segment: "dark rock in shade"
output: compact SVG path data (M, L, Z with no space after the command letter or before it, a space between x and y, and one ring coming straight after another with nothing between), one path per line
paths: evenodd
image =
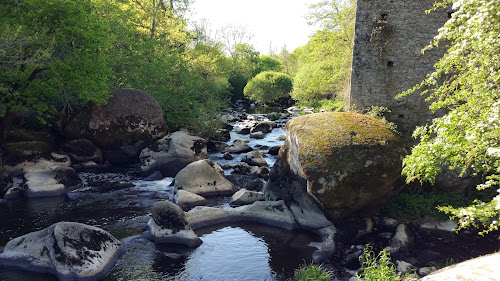
M24 195L28 197L36 197L57 196L82 187L82 182L75 171L75 170L69 167L59 167L51 170L40 170L30 171L24 174L25 183L24 186Z
M13 183L13 181L8 172L3 166L0 166L0 198L12 187Z
M224 129L220 129L216 131L217 136L216 137L217 140L220 141L229 141L231 139L230 132L229 130Z
M99 163L103 161L103 156L101 150L93 143L87 139L80 139L76 140L71 140L64 144L60 148L60 153L70 156L71 160L75 162L82 162L93 161Z
M223 152L227 152L235 154L244 153L252 151L252 149L244 140L238 139L234 141L232 145L224 149Z
M11 188L7 190L8 191L4 194L3 198L8 200L12 199L21 198L23 195L23 189L22 189L18 187L11 187Z
M236 132L239 134L245 135L250 134L251 128L243 128L239 130Z
M223 159L227 160L231 160L235 158L229 153L227 152L223 154Z
M195 234L188 224L186 218L184 211L176 204L168 201L159 201L153 206L152 217L148 223L148 229L145 233L145 237L158 243L164 243L183 244L192 247L197 247L202 243L201 239Z
M127 181L113 180L115 181L108 181L103 183L100 189L100 191L106 192L109 191L123 189L130 188L136 186L132 183Z
M261 178L257 178L253 176L236 174L230 174L232 175L227 175L226 178L239 188L254 191L262 191L263 188L266 182L265 180Z
M55 138L54 134L46 129L44 130L38 130L19 128L12 128L8 133L5 141L8 143L21 142L25 142L40 141L46 143L52 147L55 143Z
M199 160L188 165L176 175L174 183L175 190L179 190L182 189L205 197L208 196L222 196L231 195L238 191L237 187L224 177L224 172L220 166L220 165L209 160Z
M140 155L141 168L144 174L148 175L156 171L160 171L164 176L173 177L181 170L191 163L207 157L207 151L206 140L195 136L192 136L187 133L182 131L178 131L162 138L143 150Z
M207 140L207 152L220 152L224 150L228 146L225 142L209 140L208 142Z
M270 148L269 147L268 154L275 156L277 156L281 147L282 146L274 146Z
M106 104L101 106L93 105L87 110L81 112L65 127L64 132L65 136L72 139L80 139L85 138L90 140L98 146L102 151L105 159L114 164L119 164L137 162L139 154L141 150L151 144L155 139L163 137L169 132L163 116L163 112L157 101L150 95L142 91L134 89L119 89L109 93L110 97Z
M4 144L4 166L15 166L23 162L33 162L39 159L44 158L48 159L53 151L53 147L45 142L37 141L29 141L27 142L22 142L8 143Z
M261 122L257 124L251 129L251 133L260 132L261 132L264 134L266 134L272 131L273 128L277 126L276 123L272 122Z
M147 181L155 181L163 179L164 177L162 173L158 171L156 171L151 174L152 175L147 176L144 180Z
M59 222L45 229L27 234L9 241L0 255L0 265L16 267L31 271L52 273L62 280L101 280L109 273L118 260L126 251L125 245L104 230L95 227L73 222Z
M270 179L265 187L266 195L270 198L280 198L288 202L299 202L303 208L315 208L319 205L331 220L340 220L356 216L367 216L374 213L380 208L391 198L398 193L403 185L400 183L401 163L404 156L407 152L403 142L381 122L375 119L364 115L351 113L320 113L298 117L287 122L287 136L284 146L280 149L278 158L270 173Z

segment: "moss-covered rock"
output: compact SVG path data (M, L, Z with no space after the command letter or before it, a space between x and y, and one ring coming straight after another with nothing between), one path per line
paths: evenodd
M278 160L270 175L270 182L266 187L266 193L268 197L279 197L289 201L302 201L301 197L306 193L312 197L330 219L340 220L359 215L369 215L385 204L389 199L399 191L401 186L399 182L403 157L406 152L404 144L398 137L381 122L368 116L352 113L322 113L303 116L293 119L287 123L287 137L284 145L279 152Z
M94 105L89 108L89 111L84 111L77 115L65 128L64 133L67 137L75 139L88 138L93 142L102 150L105 159L117 164L134 162L138 162L138 157L141 150L149 145L156 139L164 136L168 133L168 129L164 119L163 112L157 101L149 94L139 90L133 89L120 89L110 92L110 97L106 105L100 106Z
M9 131L7 135L6 142L20 142L37 141L41 141L46 143L50 145L55 145L55 138L54 134L47 129L43 130L31 130L20 128L14 128Z
M80 162L95 161L93 162L99 163L103 161L102 151L93 143L87 139L78 139L69 141L61 146L60 149L61 154L65 154L70 156L73 161Z
M26 142L22 142L6 143L4 146L4 165L14 166L20 163L25 162L32 162L37 160L41 158L48 158L53 150L51 146L45 142L39 141L30 141Z

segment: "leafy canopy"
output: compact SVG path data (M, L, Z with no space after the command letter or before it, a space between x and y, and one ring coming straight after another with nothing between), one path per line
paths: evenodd
M425 80L400 96L406 95L421 90L432 103L430 107L433 111L442 109L447 112L444 116L434 119L432 124L418 128L414 133L414 137L420 137L420 142L404 161L403 173L409 182L414 180L434 182L436 175L444 169L461 169L462 175L467 171L471 171L473 175L484 176L484 182L476 187L479 189L496 188L500 191L500 124L500 2L491 0L459 0L453 2L453 13L451 19L439 30L439 34L424 50L445 44L449 47L446 53L435 66L435 71L427 76ZM500 226L500 194L487 202L476 201L472 206L464 208L439 207L459 220L459 229L481 225L485 228L480 234L495 230ZM442 0L436 4L434 9L447 6L452 0Z
M278 101L279 99L288 97L290 92L292 89L292 78L288 75L284 73L275 72L271 71L265 71L257 75L248 82L244 89L245 96L257 102L266 103L272 103Z

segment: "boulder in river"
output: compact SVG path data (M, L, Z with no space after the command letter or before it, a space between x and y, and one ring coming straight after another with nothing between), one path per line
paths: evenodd
M194 207L199 206L203 206L207 204L208 203L207 199L201 196L185 190L180 189L176 191L174 198L174 202L180 207L184 210L188 210Z
M231 153L236 154L244 153L252 151L252 148L248 145L246 141L239 139L235 139L237 140L233 141L233 144L228 147L227 147L221 152L227 152Z
M205 159L206 160L200 160L192 163L187 166L177 174L174 181L175 190L185 190L205 197L208 196L225 196L234 194L238 189L237 187L224 177L224 172L220 165L209 160Z
M60 153L68 155L73 161L78 163L83 162L93 161L100 164L103 160L103 156L101 150L93 143L87 139L78 139L76 140L72 140L67 142L60 147Z
M206 140L195 136L192 136L183 131L178 131L162 138L143 150L140 155L141 168L144 174L148 175L156 171L160 171L165 177L173 177L181 170L189 164L198 160L205 159L207 156L207 149Z
M251 130L251 133L260 132L261 132L264 134L271 132L274 127L277 127L277 124L274 122L270 122L266 121L264 122L260 122L255 125Z
M42 170L30 171L24 174L25 184L24 195L28 197L36 197L57 196L82 187L82 182L75 171L75 170L69 167L58 167L58 168L47 170Z
M184 212L177 204L167 201L159 201L153 206L152 217L148 223L148 231L144 232L147 238L156 242L157 243L161 243L182 244L191 247L198 247L202 242L200 238L196 235L186 221L186 217Z
M98 146L102 151L105 159L114 164L119 164L137 162L139 153L156 139L164 136L169 132L164 118L163 111L156 100L152 96L145 92L135 89L119 89L109 93L110 97L105 105L100 106L94 105L76 115L64 129L65 136L72 139L80 139L85 138L90 140Z
M298 117L287 122L287 135L285 143L279 152L278 158L270 173L270 179L265 189L270 198L280 198L288 202L302 202L306 197L309 203L303 202L302 208L314 207L319 205L328 217L333 220L341 220L356 216L367 216L374 213L390 199L399 192L403 185L400 181L401 175L402 159L407 152L402 140L381 122L373 118L364 115L352 113L317 113Z
M99 228L74 222L59 222L45 229L27 234L16 238L8 242L0 256L0 264L20 268L31 271L52 273L62 280L101 280L107 275L118 260L127 250L122 243L107 232Z
M241 161L251 166L256 166L261 167L265 166L267 167L268 165L262 153L258 151L253 151L246 153L243 157Z
M262 201L266 198L264 198L264 194L261 192L251 191L244 189L240 189L239 191L234 194L231 198L230 203L232 205L246 205L251 204L257 201Z

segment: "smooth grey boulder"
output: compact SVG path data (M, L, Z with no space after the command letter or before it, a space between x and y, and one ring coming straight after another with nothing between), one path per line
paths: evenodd
M264 194L261 192L251 191L244 189L240 189L239 191L234 194L233 195L229 203L231 205L248 205L253 203L257 201L262 201L266 198L264 198Z
M148 222L148 231L145 232L146 238L150 239L157 243L178 244L182 244L191 247L198 247L202 242L200 238L196 235L188 224L184 211L177 205L169 201L161 201L154 204L152 212L152 217Z
M67 167L58 167L50 170L41 170L31 171L24 174L25 183L24 186L24 195L27 197L35 197L58 196L79 188L83 185L81 180L73 168Z
M252 151L252 149L245 141L240 139L236 139L233 143L233 144L228 147L227 147L221 152L228 152L233 154L237 154L244 153Z
M432 230L439 230L449 232L454 232L456 228L457 230L458 228L458 224L456 221L448 220L440 221L430 216L425 216L420 223L420 227L423 229Z
M389 244L385 249L388 252L392 254L408 250L409 246L410 247L414 240L414 236L413 234L405 224L399 224L394 235Z
M259 131L260 132L256 132L250 133L250 138L255 139L264 139L265 136L264 133Z
M149 175L156 171L160 171L165 177L173 177L181 170L189 164L196 161L207 157L207 147L206 140L189 134L183 131L178 131L164 137L143 150L141 152L140 156L141 168L144 174Z
M109 233L99 228L75 222L59 222L45 229L18 237L8 242L0 256L0 264L37 272L46 272L55 275L61 280L101 280L109 273L118 260L126 251L126 247Z
M265 166L267 167L268 165L261 152L257 151L253 151L246 153L243 157L241 161L251 166L256 166L261 167Z
M185 211L197 206L203 206L207 204L208 203L207 199L201 196L185 190L180 189L182 190L177 190L174 197L174 202Z
M174 183L175 190L185 190L205 197L208 196L225 196L234 194L238 189L237 187L224 177L224 172L220 165L209 160L205 159L206 160L200 160L192 163L187 166L176 175Z

